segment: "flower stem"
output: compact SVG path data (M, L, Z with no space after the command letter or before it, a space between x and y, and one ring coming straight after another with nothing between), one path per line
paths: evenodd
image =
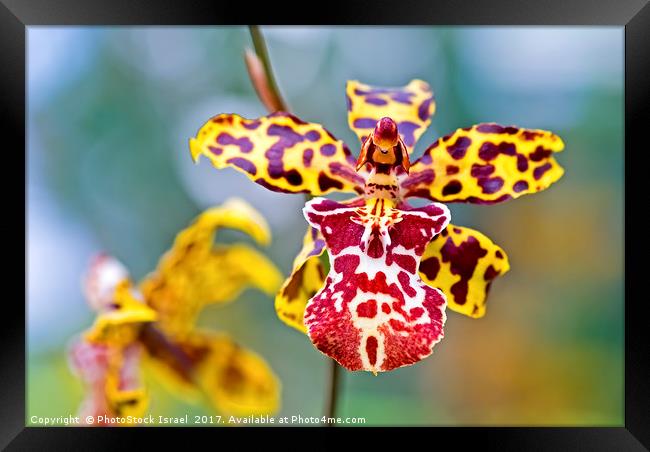
M330 358L330 374L329 372L330 379L329 392L327 401L326 414L327 418L335 418L337 409L340 369L339 364L334 360ZM334 426L336 423L327 423L326 426Z
M249 75L259 97L262 102L270 112L279 111L283 111L290 112L289 108L281 95L274 77L265 41L258 26L252 25L249 29L255 50L255 54L249 51L246 52L245 59ZM336 361L330 359L329 384L329 392L327 397L326 414L327 418L334 418L336 414L340 374L340 367ZM305 194L305 201L309 201L313 198L310 194ZM332 426L336 424L327 423L326 426Z
M258 95L263 103L270 112L281 111L289 111L288 107L282 96L276 83L269 57L267 47L259 26L251 25L249 31L254 45L255 53L247 51L245 56L248 72Z

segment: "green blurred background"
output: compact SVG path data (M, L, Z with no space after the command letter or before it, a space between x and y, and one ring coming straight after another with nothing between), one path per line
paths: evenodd
M565 176L547 191L495 206L451 205L453 222L482 231L508 252L513 270L492 285L487 315L477 321L449 311L445 337L431 356L417 365L384 374L344 373L339 415L365 417L369 425L623 425L623 28L505 27L375 27L293 28L263 27L280 87L295 113L305 120L322 123L357 152L358 143L347 127L343 85L348 78L385 86L406 84L412 77L427 80L434 89L438 108L430 128L416 148L416 156L438 136L484 120L552 130L564 139L567 149L557 157L566 170ZM228 111L252 118L265 114L248 79L241 53L251 43L246 27L29 27L28 34L28 416L64 416L76 413L84 391L68 369L65 349L71 338L89 326L94 319L81 294L80 280L91 255L103 249L123 260L136 280L152 270L179 230L203 209L234 195L247 199L267 217L275 239L266 251L287 274L306 225L300 211L304 198L268 192L234 171L215 172L205 159L197 167L191 163L187 141L210 116ZM305 336L285 326L276 318L272 300L250 289L235 304L205 310L199 323L228 333L266 358L283 382L282 415L322 416L328 363ZM148 378L154 415L210 414L208 407L186 405Z

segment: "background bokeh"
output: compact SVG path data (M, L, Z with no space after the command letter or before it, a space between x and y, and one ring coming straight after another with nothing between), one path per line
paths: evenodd
M547 191L495 206L451 205L453 222L481 230L508 252L513 270L492 285L487 315L478 321L449 311L445 337L431 357L413 366L385 374L344 373L339 414L366 417L369 425L623 425L623 28L553 27L265 28L265 32L279 85L294 112L305 120L322 123L357 152L358 144L347 127L343 89L347 78L390 87L421 77L433 86L439 109L416 150L416 156L437 137L483 120L551 130L563 137L567 149L557 157L566 170L565 176ZM275 239L266 251L286 274L300 245L306 223L299 212L304 198L268 192L234 171L215 172L205 159L197 167L191 163L187 141L211 115L232 111L251 118L265 114L247 77L241 52L251 44L246 27L28 27L28 184L27 188L28 254L28 416L63 416L76 413L83 389L68 369L65 348L71 338L90 325L94 318L81 294L80 279L92 254L103 249L123 260L136 280L152 270L177 233L203 209L235 195L245 198L267 216ZM250 289L235 304L205 310L199 323L228 333L266 357L283 382L283 415L321 416L328 363L303 335L286 327L276 318L272 300ZM208 407L186 405L151 380L152 414L210 414Z

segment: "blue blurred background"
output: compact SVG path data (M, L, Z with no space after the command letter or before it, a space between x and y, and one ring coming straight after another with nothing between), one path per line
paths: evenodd
M358 145L345 120L344 85L347 78L390 87L421 77L433 86L438 108L431 126L416 148L416 156L437 137L484 120L555 131L564 139L567 149L558 157L567 174L547 191L495 206L451 205L454 223L480 229L508 252L513 270L492 285L487 315L478 321L449 312L445 337L432 356L416 365L385 374L345 373L339 414L366 417L368 424L441 425L623 425L623 28L507 27L371 27L297 28L263 27L278 82L293 111L304 120L322 123L357 152ZM136 280L151 271L176 234L202 210L235 195L245 198L267 217L275 239L266 251L287 274L306 225L300 211L304 198L268 192L234 171L215 172L205 159L198 167L191 163L187 141L210 116L229 111L251 118L266 114L248 79L241 53L251 43L246 27L28 27L28 403L27 416L65 416L76 412L83 390L67 367L65 348L70 338L89 326L94 319L82 296L79 282L91 255L103 249L123 260ZM275 316L272 300L249 289L236 304L205 310L199 323L229 333L264 356L284 383L282 415L321 416L328 362L303 335L284 326ZM187 405L149 379L153 414L210 414L208 407Z

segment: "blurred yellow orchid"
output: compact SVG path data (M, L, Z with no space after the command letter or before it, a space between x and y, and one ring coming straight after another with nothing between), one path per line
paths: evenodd
M201 330L195 327L197 316L206 305L231 302L247 287L253 287L274 296L282 282L281 274L270 260L254 248L242 243L227 245L213 243L216 231L221 228L237 229L252 237L258 244L267 245L270 241L270 231L263 217L242 200L232 199L221 206L206 210L190 226L179 233L172 247L160 260L156 270L144 278L137 287L131 282L127 269L115 258L104 254L95 257L84 280L84 292L89 304L98 313L94 325L72 344L70 351L71 368L86 383L87 395L81 409L82 420L93 415L95 425L124 424L128 416L139 417L147 412L149 396L141 378L140 364L144 361L171 387L195 400L202 395L221 413L229 415L271 414L279 407L280 383L266 362L256 354L241 347L225 334Z

